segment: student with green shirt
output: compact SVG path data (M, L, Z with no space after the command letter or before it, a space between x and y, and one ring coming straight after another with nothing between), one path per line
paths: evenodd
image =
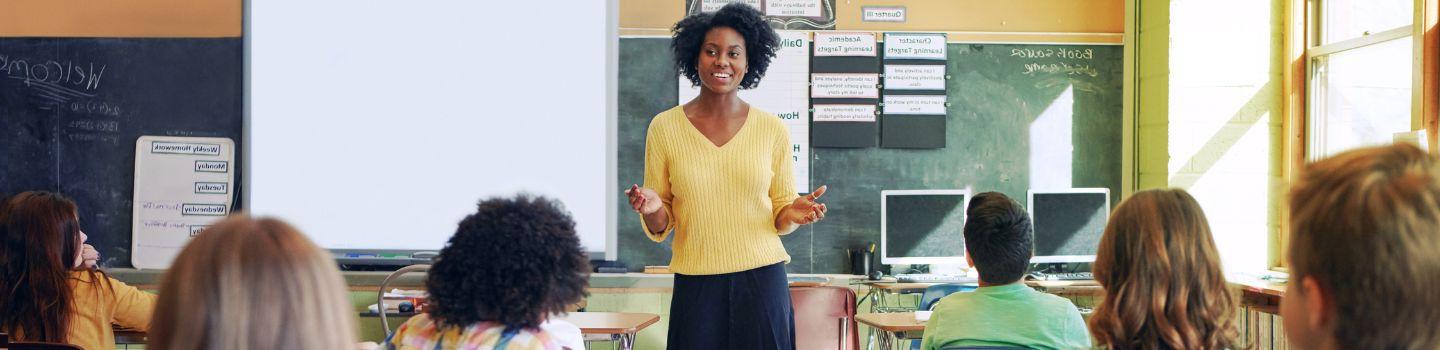
M999 192L986 192L975 196L968 204L964 235L967 261L979 271L979 288L972 292L952 294L938 301L926 326L921 345L922 350L939 350L963 346L1005 346L1035 349L1074 349L1091 347L1091 341L1084 321L1075 306L1067 299L1036 291L1024 285L1022 280L1033 253L1033 234L1029 216L1019 203Z

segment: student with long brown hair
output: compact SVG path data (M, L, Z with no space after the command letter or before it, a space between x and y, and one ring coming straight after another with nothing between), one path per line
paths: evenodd
M1238 305L1229 291L1207 220L1197 201L1182 189L1162 189L1137 192L1120 204L1113 212L1101 239L1093 267L1095 279L1104 287L1105 296L1090 318L1090 330L1097 345L1114 349L1223 349L1240 347L1233 313Z
M237 215L216 223L191 241L175 259L163 280L153 326L149 334L149 348L162 350L231 349L351 349L356 347L355 311L348 302L348 293L333 258L288 224L278 220Z
M112 323L144 331L148 328L156 297L107 276L94 268L93 257L86 257L85 234L81 231L76 203L56 193L34 191L17 194L0 204L0 330L10 335L11 340L75 344L86 349L114 349Z
M1440 349L1440 161L1413 145L1397 145L1351 150L1307 166L1290 192L1289 284L1280 307L1288 340L1301 349Z

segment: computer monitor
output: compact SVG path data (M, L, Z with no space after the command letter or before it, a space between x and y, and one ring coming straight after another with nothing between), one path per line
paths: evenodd
M1109 188L1072 188L1059 190L1028 190L1028 205L1034 230L1034 256L1031 263L1060 263L1093 262L1110 210Z
M961 189L933 189L929 190L885 190L881 192L881 242L882 264L921 264L965 266L963 230L969 191Z

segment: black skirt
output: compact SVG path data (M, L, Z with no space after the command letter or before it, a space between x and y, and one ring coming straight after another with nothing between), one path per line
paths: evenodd
M675 278L667 343L669 349L699 350L714 349L756 349L791 350L795 349L794 316L783 262L746 271L715 275L686 275L676 274Z

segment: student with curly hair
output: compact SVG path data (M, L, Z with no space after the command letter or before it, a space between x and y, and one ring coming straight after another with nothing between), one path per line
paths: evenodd
M86 349L114 349L112 323L141 330L148 330L156 297L114 279L95 269L93 248L87 249L85 233L81 232L76 203L59 194L41 191L19 193L0 204L0 332L8 333L12 340L74 344Z
M754 107L739 98L738 90L758 86L780 42L759 11L750 6L734 2L713 13L693 14L676 23L671 47L677 70L702 90L695 99L654 116L647 130L644 187L634 185L625 191L649 238L661 243L674 231L673 254L669 269L676 273L667 345L677 349L792 349L794 345L794 321L784 266L790 259L779 237L823 218L828 208L816 201L826 189L822 186L806 196L796 196L788 130L777 116Z
M1112 349L1241 349L1234 313L1238 305L1228 289L1206 216L1195 199L1181 188L1139 191L1120 204L1114 211L1104 231L1093 266L1094 276L1105 291L1104 297L1090 318L1090 330L1097 345Z
M1305 167L1289 194L1291 243L1289 247L1290 277L1281 306L1286 337L1298 349L1440 349L1440 260L1440 161L1412 144L1358 149L1345 152Z
M426 285L429 295L426 313L409 318L386 342L385 348L395 350L468 349L482 348L507 349L558 349L577 346L565 338L571 336L548 330L544 325L551 317L566 312L567 307L585 298L589 264L574 229L574 221L559 203L546 198L521 195L513 198L493 198L480 201L477 212L464 218L428 273ZM578 328L570 327L575 333L578 339Z

